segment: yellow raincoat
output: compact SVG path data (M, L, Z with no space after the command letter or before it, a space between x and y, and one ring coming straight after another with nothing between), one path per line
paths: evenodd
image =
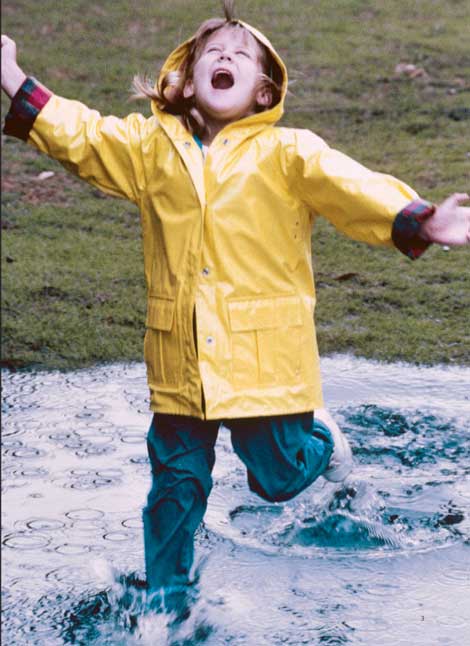
M104 117L80 103L53 96L38 115L29 139L37 148L62 162L67 168L108 193L127 198L140 206L148 303L144 349L153 411L211 419L273 415L308 411L322 405L321 381L314 325L315 292L311 259L311 232L314 219L320 213L348 236L368 243L391 246L391 227L396 214L417 195L398 179L370 171L334 149L310 131L275 127L282 114L287 82L285 66L266 38L253 28L245 25L271 52L283 75L282 101L270 109L226 126L214 139L205 161L197 144L178 119L152 105L153 117L131 114L126 118ZM177 69L188 52L189 40L176 49L167 60L161 74Z

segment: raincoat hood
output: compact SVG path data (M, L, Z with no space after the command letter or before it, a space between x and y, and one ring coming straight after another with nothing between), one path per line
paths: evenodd
M276 83L280 86L280 98L278 102L269 109L247 117L242 120L244 125L255 124L274 125L282 117L284 110L284 102L287 91L288 79L287 70L285 65L281 58L274 48L270 41L257 29L242 21L237 20L226 24L232 24L237 23L242 26L248 31L263 45L267 48L273 60L275 68L272 72L271 76ZM161 88L163 80L169 72L179 71L183 66L190 54L192 46L195 41L195 34L178 46L167 58L160 72L157 84ZM162 111L158 107L157 101L152 100L152 111L156 116L160 116Z

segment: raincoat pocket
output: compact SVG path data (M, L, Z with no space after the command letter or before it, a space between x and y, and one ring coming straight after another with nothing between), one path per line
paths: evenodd
M228 306L231 335L232 367L232 381L235 388L247 388L255 386L268 386L295 383L301 381L301 334L294 328L299 328L303 325L301 299L296 296L279 296L277 297L236 300L228 302Z
M180 344L176 329L175 318L175 299L152 295L148 298L146 325L146 331L144 345L144 355L148 371L149 383L156 386L176 389L181 383L181 367Z

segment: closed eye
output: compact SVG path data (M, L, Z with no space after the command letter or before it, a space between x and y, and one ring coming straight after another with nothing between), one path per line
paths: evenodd
M235 53L238 55L242 55L248 58L250 58L250 54L247 51L243 50L239 50Z

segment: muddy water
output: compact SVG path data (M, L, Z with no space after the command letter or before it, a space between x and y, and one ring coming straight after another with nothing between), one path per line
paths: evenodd
M351 645L380 646L463 646L470 635L470 370L377 364L342 356L323 360L326 399L350 438L357 462L355 472L343 486L319 481L291 503L268 505L247 491L244 470L231 451L228 431L219 433L213 491L205 521L197 536L199 594L186 621L174 623L174 617L151 610L143 584L143 553L141 513L149 484L145 437L150 420L143 365L116 365L69 373L3 373L3 643L59 646L64 644L186 646L205 643L209 646Z

